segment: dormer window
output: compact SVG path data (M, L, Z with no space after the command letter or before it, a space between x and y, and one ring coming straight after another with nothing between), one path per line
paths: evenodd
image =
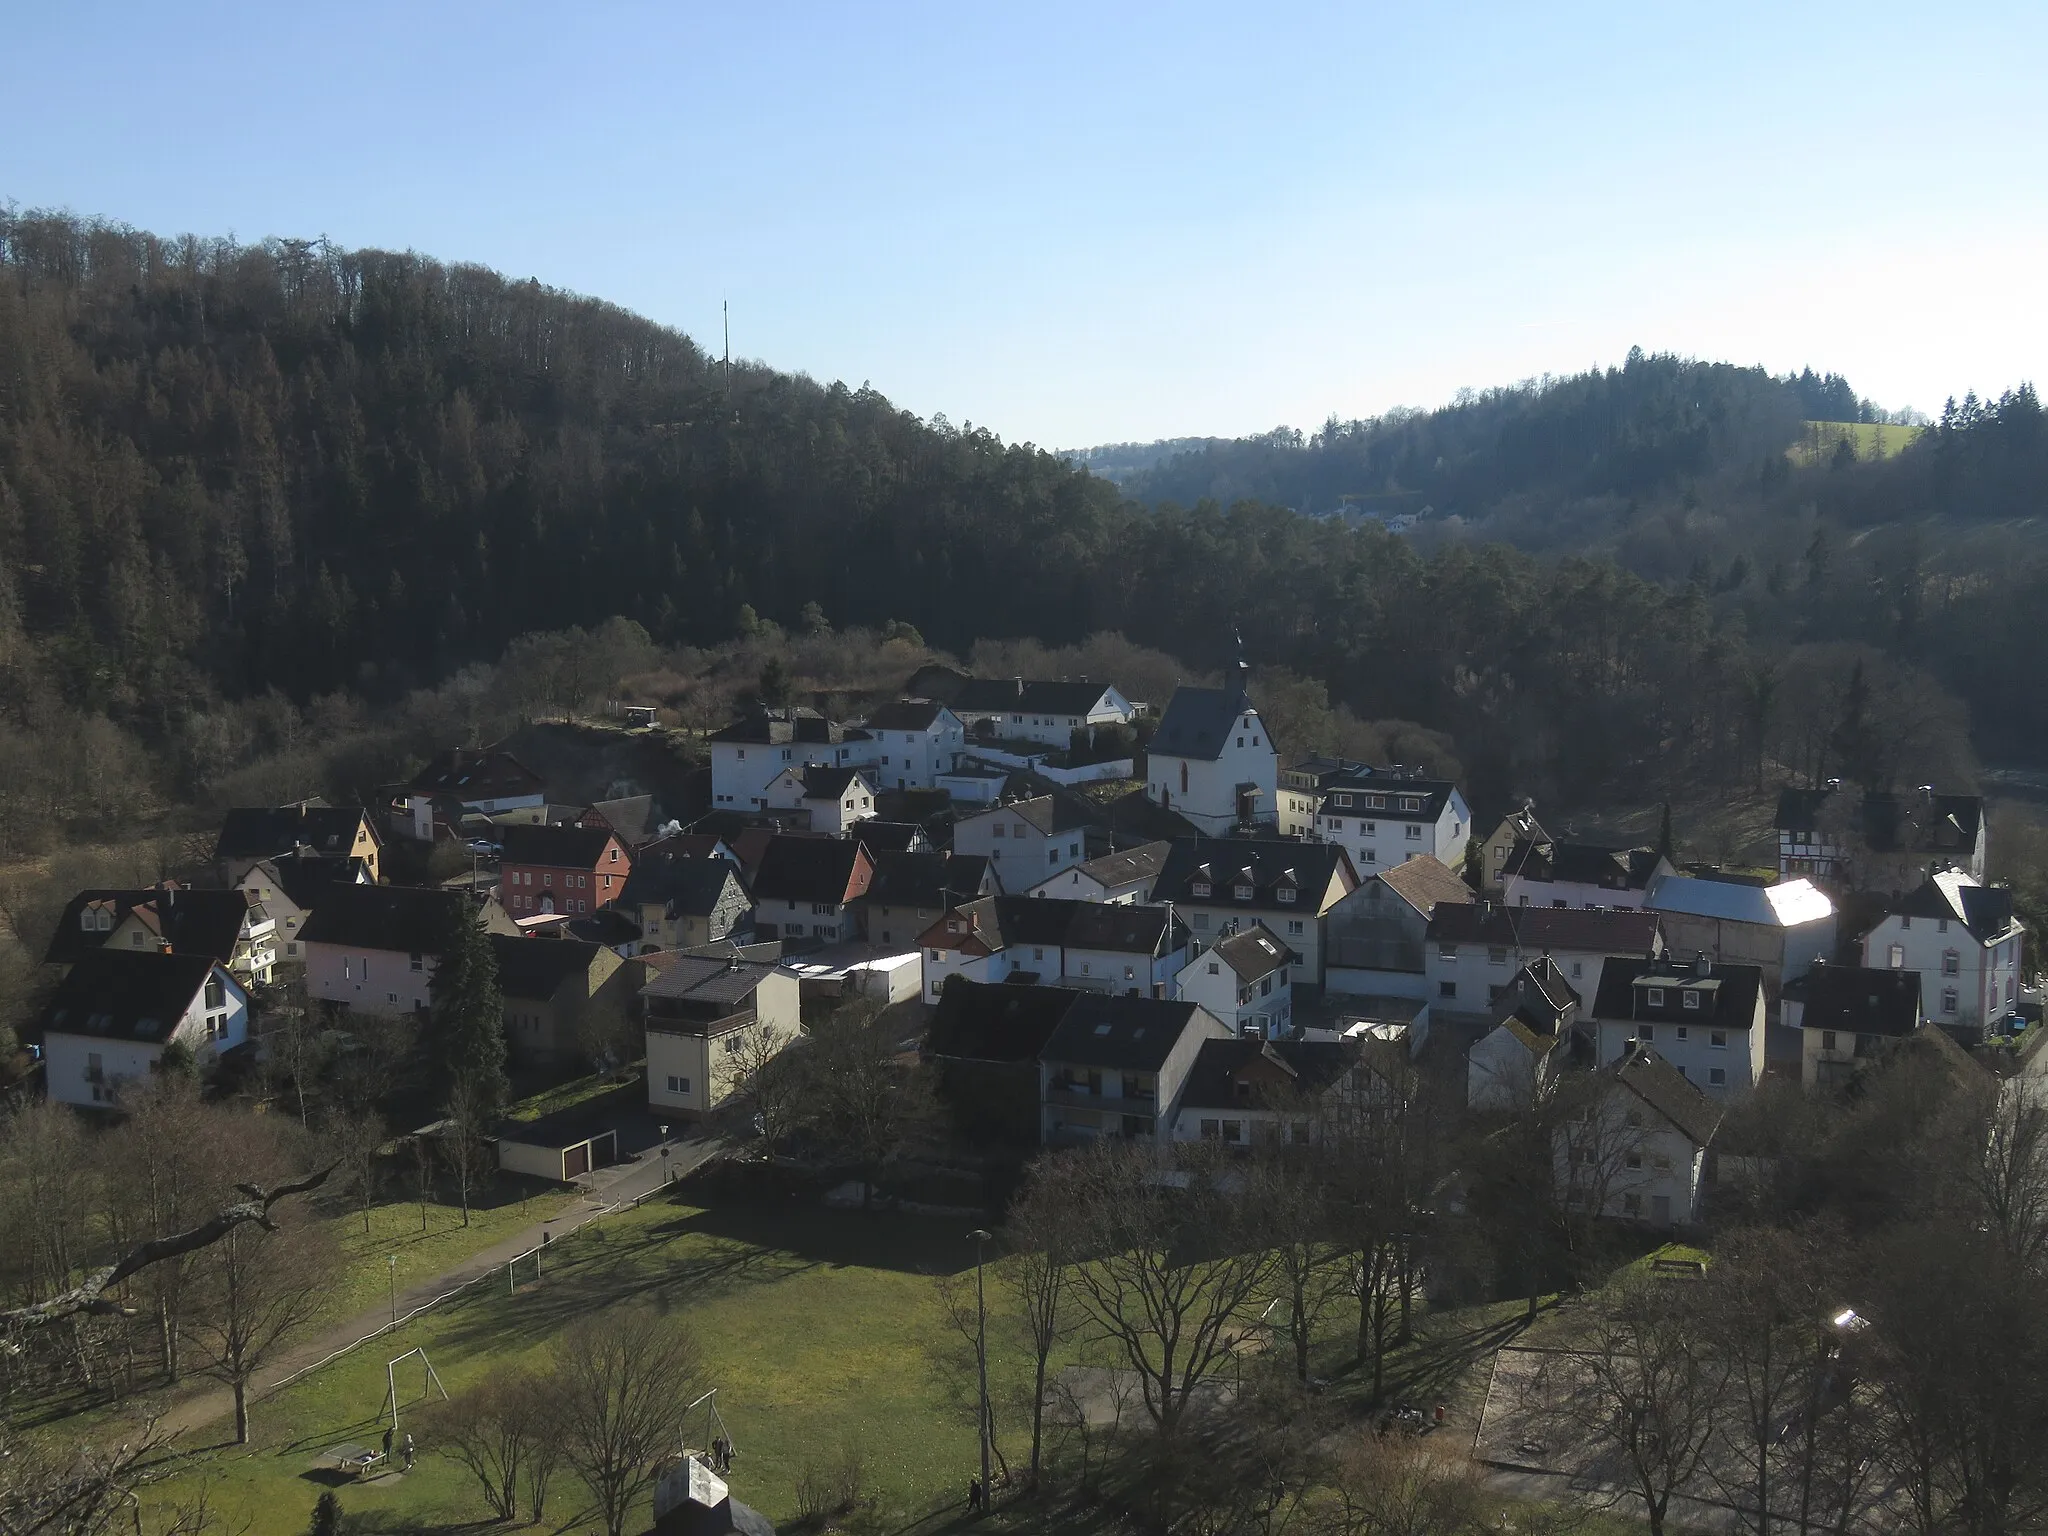
M1333 804L1342 807L1349 807L1352 803L1352 796L1347 793L1333 794Z
M1297 893L1294 887L1283 886L1276 889L1275 897L1278 902L1284 904L1291 904L1295 902Z
M1700 1006L1700 994L1697 990L1686 989L1681 992L1682 1005L1685 1009L1697 1011Z
M1198 898L1208 898L1211 894L1211 887L1208 881L1194 881L1191 886L1191 896Z
M1655 987L1646 988L1646 1002L1649 1007L1660 1008L1665 1005L1665 992L1663 988Z
M1233 895L1239 900L1248 901L1252 899L1254 894L1254 886L1244 883L1240 883L1233 887Z
M1418 811L1422 808L1420 798L1403 796L1400 801L1400 808L1405 811Z

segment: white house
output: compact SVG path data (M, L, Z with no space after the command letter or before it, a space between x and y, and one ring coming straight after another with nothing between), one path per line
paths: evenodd
M1133 706L1115 687L1086 681L1040 681L1013 679L973 679L962 686L951 701L952 712L972 730L1004 740L1023 740L1059 748L1068 748L1075 733L1107 725L1129 725L1136 714Z
M1171 843L1161 840L1083 862L1047 878L1029 892L1036 897L1056 897L1113 904L1132 904L1150 901L1153 885L1171 850Z
M1259 922L1224 938L1194 956L1173 978L1174 997L1199 1004L1242 1034L1268 1040L1284 1037L1292 1028L1292 1008L1289 972L1290 949Z
M1158 804L1175 811L1205 834L1222 835L1240 825L1272 820L1276 814L1277 754L1261 717L1241 687L1219 689L1182 686L1177 688L1147 748L1147 796Z
M1380 1041L1237 1040L1204 1039L1182 1093L1171 1136L1177 1142L1207 1141L1235 1147L1283 1142L1312 1144L1326 1125L1364 1114L1406 1088L1406 1058L1399 1046ZM1400 1086L1390 1086L1383 1073L1395 1078Z
M1228 1026L1196 1004L1165 999L1085 994L1075 1000L1043 1046L1039 1062L1042 1142L1067 1144L1109 1137L1168 1141L1184 1090L1204 1041L1235 1038Z
M727 1100L749 1070L795 1041L801 1033L800 984L794 972L767 963L744 960L677 955L659 957L660 971L640 992L646 1036L646 1077L650 1109L695 1118L706 1116Z
M2014 914L2013 896L2007 888L1983 886L1963 870L1948 870L1931 876L1900 900L1863 940L1863 962L1865 967L1918 972L1921 978L1921 1008L1927 1020L1947 1026L1994 1029L2013 1012L2018 998L2024 931Z
M1609 1064L1624 1060L1637 1045L1652 1045L1678 1072L1713 1099L1732 1100L1747 1094L1761 1078L1765 1063L1766 1020L1763 972L1754 965L1723 964L1703 957L1687 962L1666 959L1610 958L1603 965L1591 1012L1596 1029L1599 1062Z
M63 979L41 1017L46 1092L53 1100L84 1107L117 1105L125 1083L145 1081L173 1042L186 1046L203 1067L246 1041L248 1026L247 994L225 968L206 955L104 948L82 955Z
M832 722L807 709L787 708L775 711L758 710L710 735L713 809L753 811L767 808L766 785L786 768L794 766L857 767L872 765L879 752L868 732Z
M1428 925L1424 956L1427 992L1437 1016L1487 1013L1523 965L1540 957L1553 960L1582 1005L1590 1003L1608 957L1654 958L1664 952L1659 915L1640 911L1513 907L1489 901L1469 904L1438 903Z
M336 884L322 899L301 930L307 993L315 1001L346 1006L354 1011L387 1016L423 1012L432 1006L431 982L454 923L473 920L473 910L461 894L443 889Z
M1327 949L1326 985L1333 992L1384 998L1396 997L1423 1000L1431 995L1425 963L1425 943L1430 919L1440 904L1469 905L1476 899L1463 880L1433 857L1420 856L1365 876L1359 888L1333 908L1326 919Z
M1561 1123L1553 1138L1554 1174L1561 1200L1569 1206L1592 1207L1602 1216L1663 1229L1689 1224L1699 1217L1705 1156L1724 1111L1652 1048L1639 1045L1600 1071L1581 1110Z
M1176 839L1154 885L1153 901L1168 903L1187 921L1197 943L1208 943L1258 920L1291 948L1291 985L1319 989L1325 985L1326 921L1333 908L1358 888L1359 881L1345 851L1338 846L1271 838L1254 839L1193 837Z
M1767 1002L1774 1006L1784 978L1804 973L1815 959L1827 959L1835 953L1837 920L1833 901L1809 880L1803 878L1764 886L1729 880L1663 874L1652 877L1643 907L1659 915L1667 948L1676 955L1705 954L1715 960L1758 966L1763 970Z
M1536 1104L1553 1078L1570 1063L1580 1001L1553 960L1542 958L1522 968L1504 990L1494 1010L1494 1027L1476 1041L1467 1054L1468 1104L1475 1109L1509 1111L1527 1109Z
M785 767L768 784L765 792L766 808L803 812L810 830L841 838L857 821L874 818L874 789L861 770L808 765Z
M1812 877L1855 890L1901 895L1938 868L1959 868L1980 882L1986 877L1987 825L1984 801L1978 796L1939 794L1929 785L1910 792L1867 792L1854 803L1836 779L1816 788L1786 788L1781 793L1775 821L1780 878Z
M1454 871L1461 867L1472 832L1470 810L1457 787L1447 781L1425 780L1396 770L1365 768L1326 777L1311 836L1345 847L1361 877L1384 865L1399 865L1415 855L1429 855Z
M1050 794L1029 799L1010 802L960 818L954 827L954 852L986 857L1002 892L1024 894L1052 875L1081 863L1085 854L1085 820Z
M1897 1041L1915 1035L1924 1025L1921 976L1915 971L1817 964L1805 975L1785 982L1782 997L1783 1025L1801 1032L1801 1083L1811 1091L1839 1087L1855 1074L1862 1064Z
M924 789L935 787L938 776L958 769L966 731L961 717L946 706L927 700L905 700L886 704L871 714L862 727L874 741L873 781L879 788Z
M993 896L955 904L920 935L926 1001L937 1002L947 978L956 974L977 982L1018 980L1127 995L1165 997L1190 956L1190 932L1168 907L1148 905L1111 904L1023 896Z
M1641 909L1650 883L1656 875L1672 873L1671 866L1648 847L1621 848L1532 837L1515 841L1499 866L1498 882L1508 905L1604 909Z
M1292 837L1312 835L1325 783L1341 774L1358 771L1367 765L1339 758L1311 754L1293 760L1278 769L1275 824L1280 835Z

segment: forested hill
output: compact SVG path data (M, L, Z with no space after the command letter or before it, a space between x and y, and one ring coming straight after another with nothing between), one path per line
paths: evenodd
M145 745L175 738L222 698L353 691L375 701L499 653L514 636L627 616L667 645L727 640L746 606L790 624L813 602L838 626L902 620L958 651L980 636L1031 635L1055 644L1114 629L1205 669L1229 660L1233 625L1259 665L1293 668L1367 719L1402 718L1450 732L1487 793L1582 794L1669 768L1727 778L1764 775L1766 757L1816 766L1860 664L1882 684L1864 694L1921 722L1864 735L1869 775L1930 776L1961 698L1987 754L2048 758L2048 684L2029 615L2038 577L2023 558L1867 528L1872 508L1913 505L1927 485L2026 496L2042 485L2031 395L1955 418L1895 462L1801 472L1779 452L1800 412L1761 374L1654 357L1520 400L1497 399L1352 434L1392 486L1469 486L1500 497L1493 520L1566 496L1609 519L1608 560L1548 560L1452 537L1425 544L1302 518L1256 501L1152 509L1055 455L910 416L876 393L708 359L689 339L606 304L407 254L175 239L56 217L0 214L0 760L13 726L42 731L59 708L106 720Z

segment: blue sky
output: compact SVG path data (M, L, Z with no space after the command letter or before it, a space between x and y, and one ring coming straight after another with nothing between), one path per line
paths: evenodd
M180 233L313 236L472 261L619 302L717 346L720 298L732 301L735 351L780 367L873 384L906 407L1049 445L1253 430L1443 401L1455 391L1617 361L1631 344L1787 369L1834 368L1881 403L1938 410L1942 397L2039 378L2048 348L2048 156L2041 151L2048 6L1512 5L530 5L120 5L0 0L0 197Z

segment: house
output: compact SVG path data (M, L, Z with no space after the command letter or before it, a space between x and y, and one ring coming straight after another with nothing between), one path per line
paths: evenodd
M1289 964L1291 950L1261 923L1255 921L1248 927L1222 938L1190 960L1173 978L1173 996L1180 1000L1196 1002L1244 1036L1266 1039L1284 1038L1293 1028Z
M580 1030L590 1010L609 1007L623 1012L629 1005L627 963L604 945L577 940L492 935L490 941L496 963L510 1060L519 1065L552 1067L584 1058Z
M1836 943L1836 916L1833 902L1808 879L1800 878L1767 886L1722 879L1665 874L1653 877L1643 906L1659 914L1666 945L1677 954L1705 953L1715 960L1759 966L1764 974L1768 1001L1774 1006L1783 978L1803 973L1814 960L1832 957Z
M1430 917L1440 904L1467 906L1477 899L1459 876L1432 856L1418 855L1397 866L1384 866L1365 877L1358 889L1335 906L1326 919L1327 943L1326 986L1331 993L1424 999L1432 995L1425 967L1425 945Z
M1817 963L1807 974L1785 982L1782 996L1783 1024L1801 1032L1801 1082L1811 1091L1843 1086L1865 1060L1878 1054L1888 1042L1911 1036L1927 1023L1922 1004L1922 977L1915 971Z
M1671 866L1649 847L1623 848L1534 837L1517 840L1505 859L1500 880L1504 901L1513 906L1619 909L1639 909L1644 905L1650 880L1659 873L1671 874Z
M1137 710L1112 686L1090 682L1040 681L1013 679L974 679L961 686L949 701L953 713L965 723L970 733L982 739L1028 741L1056 748L1068 748L1077 733L1092 741L1094 727L1131 724Z
M1203 1141L1237 1147L1285 1141L1300 1144L1312 1143L1323 1125L1348 1109L1363 1109L1369 1098L1370 1074L1361 1059L1365 1053L1358 1043L1239 1038L1202 1040L1172 1123L1172 1139L1182 1142Z
M246 1042L248 1026L247 994L224 967L207 955L105 948L79 955L40 1016L46 1092L52 1100L83 1107L116 1105L125 1083L146 1080L173 1042L185 1046L202 1066Z
M2024 930L2015 915L2012 893L2004 887L1985 887L1963 870L1945 870L1929 876L1899 900L1863 940L1863 963L1865 967L1917 972L1921 979L1921 1008L1927 1020L1971 1034L1997 1030L2014 1013L2019 995Z
M777 710L758 709L711 735L713 809L752 811L766 809L766 785L786 768L794 766L855 767L872 764L878 752L867 731L831 722L809 709L785 708Z
M623 894L633 859L623 840L609 826L555 825L510 825L501 829L500 890L504 906L516 919L550 912L580 917L612 904Z
M1470 811L1460 790L1448 781L1426 779L1397 768L1361 767L1327 776L1310 836L1345 847L1360 875L1367 875L1383 864L1399 864L1416 855L1429 855L1451 869L1461 868L1472 833Z
M582 811L576 819L577 824L587 827L604 827L615 833L628 850L636 849L650 840L653 833L653 795L640 794L594 802Z
M333 884L374 884L366 865L361 859L327 859L300 852L255 862L236 885L254 901L261 903L275 926L273 938L277 961L294 964L303 960L299 932L325 889Z
M1763 1073L1766 1041L1764 975L1756 965L1726 964L1702 956L1690 961L1614 957L1604 961L1591 1010L1601 1064L1624 1061L1637 1045L1650 1045L1681 1074L1712 1098L1727 1100L1741 1097L1753 1088Z
M1171 843L1161 839L1121 852L1090 859L1050 876L1031 889L1029 894L1116 904L1144 903L1151 899L1153 884L1170 851Z
M1012 776L1009 770L983 766L964 761L959 767L935 775L934 787L947 793L954 804L990 805L1002 798Z
M1025 980L1134 995L1165 997L1189 955L1190 932L1168 907L1119 905L1021 896L992 896L954 905L916 939L923 953L925 999L936 1002L949 976L963 975L974 981Z
M1343 773L1363 768L1364 764L1317 754L1310 754L1292 760L1278 768L1275 825L1280 836L1307 837L1313 833L1325 782Z
M650 1109L698 1119L719 1108L743 1082L747 1074L801 1035L799 984L795 975L771 962L676 955L640 991L647 1042L646 1069Z
M1484 887L1490 894L1502 894L1509 860L1518 843L1548 841L1549 837L1535 816L1532 802L1525 802L1522 808L1508 813L1482 843L1480 864Z
M1340 846L1266 838L1194 838L1177 838L1154 886L1154 902L1170 902L1188 923L1198 943L1207 943L1256 919L1288 944L1293 953L1291 982L1295 988L1321 989L1325 979L1325 917L1360 884L1347 853Z
M742 870L745 878L745 862L737 849L715 832L689 833L674 831L645 843L635 852L635 860L662 855L683 859L723 858ZM766 829L754 829L760 832L760 841L763 846L772 833Z
M999 889L1010 894L1023 894L1050 876L1080 863L1085 853L1085 818L1063 798L1042 795L999 805L958 819L954 828L953 851L988 858Z
M1220 689L1182 686L1176 690L1147 748L1147 796L1160 806L1175 811L1206 834L1222 835L1237 827L1275 819L1278 753L1257 710L1240 686Z
M741 880L738 862L724 857L687 857L664 846L660 852L645 851L635 860L618 899L618 908L639 922L640 952L701 946L745 928L752 904Z
M1039 1065L1042 1112L1041 1140L1047 1144L1069 1144L1110 1137L1169 1140L1183 1091L1204 1041L1236 1038L1228 1026L1195 1003L1153 998L1086 993L1077 996L1044 1046Z
M1909 792L1869 791L1853 802L1838 779L1816 788L1787 788L1781 792L1775 818L1780 878L1807 876L1837 888L1900 896L1939 867L1957 867L1981 882L1985 879L1988 828L1984 801L1978 796L1937 794L1930 785Z
M1665 950L1658 914L1606 909L1525 908L1484 901L1474 904L1439 904L1428 927L1424 950L1428 994L1438 1015L1488 1013L1518 969L1539 956L1553 959L1582 1004L1590 1001L1608 956L1657 957Z
M1048 1042L1079 993L1072 988L977 982L955 973L939 991L920 1051L934 1069L937 1094L950 1108L959 1131L972 1141L991 1141L1012 1146L1037 1146L1042 1131L1039 1062Z
M89 951L107 947L135 951L150 950L207 956L228 969L245 986L272 982L277 957L277 925L261 901L241 889L198 889L167 881L140 890L92 890L79 893L67 906L45 958L46 964L71 965Z
M1643 1043L1599 1071L1582 1112L1559 1125L1554 1138L1554 1171L1563 1204L1591 1209L1605 1218L1641 1223L1660 1231L1689 1224L1699 1218L1705 1158L1724 1110L1650 1046Z
M474 910L462 893L443 889L337 884L309 916L301 933L309 998L366 1013L394 1015L426 1011L431 1005L430 983L454 923L475 921Z
M756 935L761 938L795 939L809 937L830 943L854 937L859 929L854 904L869 891L874 871L874 861L858 841L783 835L769 841L753 881Z
M465 816L495 817L508 814L541 819L547 803L544 781L509 752L496 747L484 749L452 748L437 755L400 791L396 791L390 808L392 828L416 840L430 842L440 835L453 835Z
M316 857L363 860L373 881L381 878L379 860L383 843L368 812L360 807L333 807L313 800L275 808L249 807L235 808L226 812L213 856L223 885L235 885L255 862L304 850Z
M1503 989L1493 1008L1493 1027L1473 1044L1467 1055L1468 1103L1473 1109L1511 1111L1530 1108L1540 1101L1553 1078L1573 1062L1581 1001L1554 960L1544 955L1523 966Z
M835 837L845 836L859 820L874 816L874 787L860 769L811 765L794 765L779 772L767 785L764 795L767 809L800 812L799 825L811 831Z
M921 935L954 907L994 893L995 887L988 861L973 855L925 851L897 852L870 850L874 873L866 891L858 903L860 928L869 943L883 948L917 944Z
M877 817L863 818L851 831L873 856L886 852L933 852L933 844L923 825L914 821L887 820Z
M756 1510L732 1497L727 1483L710 1468L704 1455L685 1454L681 1460L663 1470L653 1489L653 1526L651 1536L775 1536L774 1524Z
M862 726L874 740L873 782L878 786L903 789L936 787L937 776L958 768L967 730L961 717L943 704L919 698L886 704L872 713Z

